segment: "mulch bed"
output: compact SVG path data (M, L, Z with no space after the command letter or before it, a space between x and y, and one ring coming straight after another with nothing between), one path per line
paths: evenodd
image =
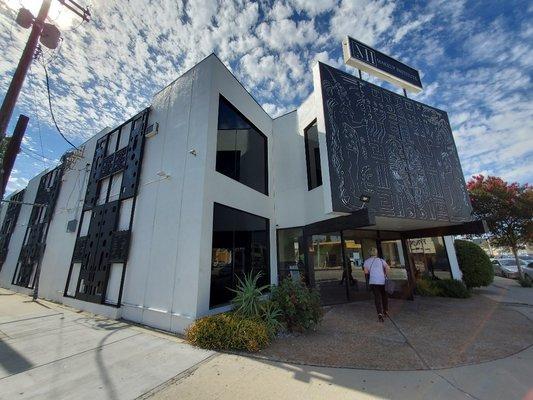
M277 338L270 347L260 352L259 357L279 361L310 365L385 370L417 370L446 368L489 361L514 354L533 344L533 322L522 314L482 296L476 295L469 299L425 298L417 297L415 301L391 300L391 319L381 324L377 320L372 301L363 301L326 307L324 319L317 331L303 334L287 335Z

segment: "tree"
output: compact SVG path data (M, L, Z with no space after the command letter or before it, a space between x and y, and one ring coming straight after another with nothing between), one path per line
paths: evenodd
M527 184L521 185L516 182L509 184L499 177L476 175L467 183L467 187L475 216L486 221L492 237L492 242L497 245L509 247L515 257L520 277L523 278L523 272L518 257L518 250L526 244L533 242L533 188Z

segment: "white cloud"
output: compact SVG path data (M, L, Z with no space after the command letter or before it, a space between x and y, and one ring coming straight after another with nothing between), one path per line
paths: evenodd
M337 0L290 0L296 10L300 11L304 11L311 16L315 16L330 10L334 9L337 4Z
M526 19L518 23L503 14L487 23L468 13L470 5L463 0L433 0L414 4L384 0L262 0L258 2L235 0L199 1L92 0L92 20L76 29L78 18L63 31L64 40L60 52L46 52L46 59L54 58L49 67L54 107L60 126L67 135L79 143L105 127L120 123L150 103L152 95L210 53L214 51L252 93L272 116L294 109L312 90L311 66L316 59L356 73L343 65L340 42L348 34L422 70L425 90L414 98L448 111L455 133L458 148L466 175L479 171L532 180L533 85L531 81L533 64L533 25ZM19 108L32 118L25 147L55 161L65 148L58 144L57 134L44 135L44 151L40 145L34 120L39 120L43 131L53 132L48 109L42 67L34 62L19 99ZM9 77L13 72L28 32L13 23L19 0L0 1L0 74ZM21 182L43 167L43 162L21 154L15 179ZM9 79L0 81L0 92L5 93ZM67 11L52 14L52 18L65 18ZM366 79L381 84L380 80L364 75Z

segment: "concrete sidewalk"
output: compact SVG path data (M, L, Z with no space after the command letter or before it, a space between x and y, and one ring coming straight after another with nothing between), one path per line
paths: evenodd
M159 333L121 322L98 317L46 302L35 303L28 297L0 289L0 399L134 399L208 358L214 353L194 348L174 336Z
M533 347L506 358L479 364L445 369L433 369L422 371L382 371L341 368L318 367L276 362L247 357L209 352L193 348L177 337L118 321L113 321L44 301L34 302L28 297L0 289L0 399L189 399L377 399L533 399ZM502 299L509 298L497 290L512 290L493 288Z
M154 394L154 399L163 400L178 399L182 400L195 399L288 399L292 400L335 399L426 399L430 400L451 399L509 400L514 399L533 400L533 345L524 350L507 357L487 362L451 368L420 371L384 371L357 369L320 367L277 362L231 355L218 355L202 365L192 373L175 381ZM503 304L512 314L516 311L533 320L533 289L520 287L516 281L498 278L491 287L476 290L477 293ZM419 332L420 340L426 340L431 337L430 327Z
M213 399L222 400L249 399L260 400L275 399L306 400L333 399L337 400L356 399L457 400L462 399L503 400L533 399L533 347L521 353L501 360L475 365L442 370L418 371L378 371L307 366L271 362L231 355L218 355L202 365L191 374L176 381L154 394L153 399L162 400L171 400Z
M533 322L533 288L522 288L516 280L499 277L495 277L493 284L486 288L481 288L475 289L475 292L492 300L502 304L510 310L513 310L525 316Z

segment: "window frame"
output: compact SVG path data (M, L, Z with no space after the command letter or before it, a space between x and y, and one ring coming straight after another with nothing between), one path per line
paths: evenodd
M218 152L218 137L220 113L220 102L224 101L229 108L237 114L241 118L249 124L255 131L261 135L265 142L264 151L264 157L265 161L264 170L264 175L265 185L264 192L256 189L238 180L228 176L220 172L216 168L216 160L215 163L215 171L229 178L234 180L239 183L267 196L269 196L269 175L268 170L269 170L268 147L269 143L268 138L264 133L231 102L224 96L219 92L219 99L217 113L217 139L216 154ZM216 159L216 155L215 153L215 161Z
M307 181L308 191L315 189L323 185L322 172L321 164L319 169L320 173L320 184L318 184L314 187L312 187L311 176L311 170L309 150L309 145L308 147L309 140L309 136L308 132L315 124L317 127L317 142L318 140L318 126L316 118L306 126L303 131L304 133L304 142L306 163ZM320 160L321 160L320 151L320 147L318 147ZM315 163L315 171L316 169L316 161ZM317 176L318 179L318 173Z

